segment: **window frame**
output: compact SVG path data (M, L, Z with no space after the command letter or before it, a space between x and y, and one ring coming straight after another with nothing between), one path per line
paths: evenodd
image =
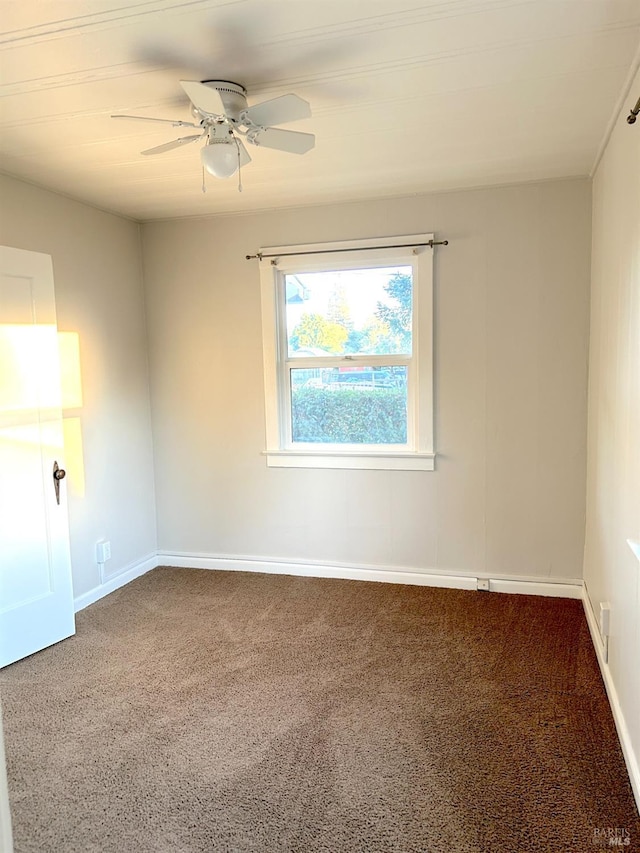
M433 247L416 245L434 240L433 234L425 233L363 240L270 247L261 249L259 255L261 290L266 431L266 448L264 452L269 467L289 467L354 468L400 470L435 470L435 456L433 441ZM285 276L331 270L378 268L386 266L411 266L413 270L412 354L362 355L293 358L289 357L286 325ZM335 366L337 362L372 366L400 364L407 367L407 443L400 445L324 444L293 442L291 436L290 370L304 367Z

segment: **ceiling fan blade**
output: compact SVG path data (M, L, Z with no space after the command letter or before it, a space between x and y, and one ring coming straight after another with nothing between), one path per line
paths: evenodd
M238 145L239 153L239 162L241 168L247 165L251 162L251 158L246 148L241 139L235 137L236 141Z
M286 123L303 119L311 116L311 111L309 103L295 94L287 94L250 107L242 114L247 116L253 124L264 127Z
M120 119L128 119L148 122L163 123L168 123L175 127L192 127L196 128L200 125L191 122L187 122L179 120L174 120L154 118L120 114L111 115L111 118Z
M303 154L312 149L315 145L315 135L270 127L261 130L251 137L247 137L248 141L257 146L298 154Z
M195 107L203 112L218 116L225 116L225 109L220 95L217 90L200 82L181 80L180 84Z
M139 153L146 155L156 154L171 150L186 144L188 144L202 138L204 134L190 135L192 136L183 137L143 151Z

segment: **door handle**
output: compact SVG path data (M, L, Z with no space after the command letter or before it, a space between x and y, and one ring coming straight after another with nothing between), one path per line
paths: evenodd
M65 478L66 474L65 470L59 467L57 461L54 461L53 468L53 474L54 488L56 497L56 501L59 506L60 503L60 481Z

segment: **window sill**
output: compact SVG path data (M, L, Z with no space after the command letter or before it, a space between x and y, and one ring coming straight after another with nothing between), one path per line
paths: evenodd
M306 451L264 451L268 467L343 469L396 470L429 471L435 470L435 454L429 453L420 453L348 452Z

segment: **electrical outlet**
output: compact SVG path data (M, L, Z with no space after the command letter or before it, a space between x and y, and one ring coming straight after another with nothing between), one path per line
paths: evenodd
M490 591L490 580L486 579L478 578L477 581L477 591Z
M98 542L96 548L96 560L98 564L103 564L111 558L111 550L110 541Z

